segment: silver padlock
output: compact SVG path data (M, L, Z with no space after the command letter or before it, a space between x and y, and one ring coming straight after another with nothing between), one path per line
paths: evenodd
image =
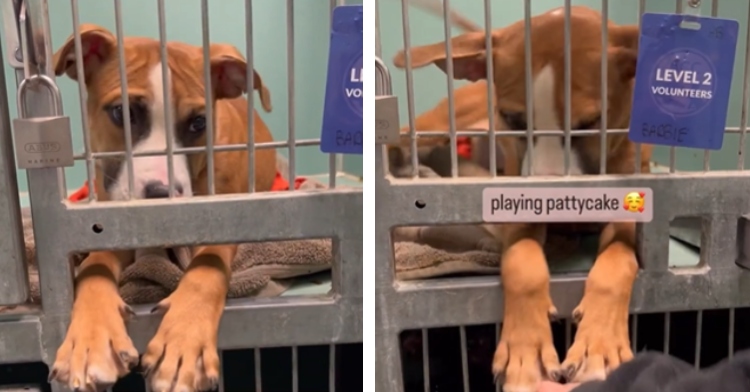
M71 130L70 118L63 115L61 95L59 89L51 78L45 75L36 74L24 79L18 86L17 98L20 117L13 120L14 141L17 166L22 169L33 169L63 167L69 167L74 165L74 159ZM28 114L26 103L26 92L32 83L46 87L51 92L53 112L53 116L27 118Z
M389 95L384 96L377 96L375 99L375 130L376 144L397 144L400 140L400 131L398 109L398 102L397 97Z

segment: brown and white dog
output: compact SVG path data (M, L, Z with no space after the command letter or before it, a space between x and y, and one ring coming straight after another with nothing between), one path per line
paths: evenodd
M638 267L635 251L635 225L631 223L609 223L601 228L599 253L586 281L584 296L572 316L579 323L575 339L561 365L552 342L549 314L556 312L549 292L550 278L543 246L548 234L556 225L514 223L495 226L494 233L502 247L501 276L504 298L503 328L493 362L493 369L496 379L503 377L505 392L535 391L540 380L562 378L579 381L604 377L621 363L632 358L628 332L628 312L631 293ZM524 21L492 31L492 53L486 51L484 31L472 31L451 39L455 78L477 82L456 90L457 108L473 106L477 112L486 111L486 97L483 105L479 94L486 95L486 85L480 85L486 77L486 56L493 55L494 105L501 129L526 130L526 94L532 94L534 129L562 129L564 114L564 9L558 8L533 17L531 23L533 88L530 92L525 90ZM606 50L608 57L608 128L628 128L638 43L638 26L609 24L608 46L602 47L601 14L586 7L573 7L571 11L571 119L573 129L599 129L601 113L601 51ZM561 136L534 137L534 175L563 175L564 148ZM600 161L599 136L572 138L571 174L598 174ZM635 145L624 135L609 135L607 139L607 174L630 174L635 172ZM446 71L446 42L411 48L411 63L414 69L434 64ZM525 167L526 138L513 138L512 154L505 154L505 160L516 160L505 167L504 175L519 175L519 168ZM419 119L417 123L446 128L448 110L434 110L423 115L434 118ZM648 172L652 146L642 145L640 171ZM469 106L460 102L462 92L473 90L477 95ZM405 68L405 57L402 50L393 61L398 68ZM465 115L467 123L481 121Z
M246 100L242 95L247 89L247 64L237 49L226 44L211 44L210 51L212 101L206 102L202 48L176 42L168 42L168 65L161 62L159 40L125 36L124 45L133 152L165 150L169 132L173 135L176 148L202 146L206 143L206 108L212 104L214 111L214 140L217 145L247 143L247 121L254 121L256 143L272 141L271 133L257 113L248 113ZM148 374L148 381L153 391L192 391L213 389L219 380L219 359L216 346L219 322L224 307L236 245L196 246L193 260L176 290L157 306L166 313L140 362ZM134 261L133 250L92 252L83 262L76 278L76 290L70 325L52 368L50 377L74 390L102 390L129 372L140 360L126 329L125 320L131 312L118 293L118 282L124 268ZM83 60L83 76L77 72L73 35L54 55L54 66L57 76L65 73L74 80L84 77L87 88L87 104L92 149L96 152L125 151L125 142L117 41L115 35L98 25L80 25ZM168 172L166 156L134 157L133 168L136 199L168 197ZM215 193L242 193L248 190L248 156L244 151L215 153ZM175 191L182 197L208 194L206 154L174 155ZM98 162L95 178L97 200L122 200L127 196L129 179L124 160L112 158ZM258 150L255 157L257 191L270 190L275 174L275 150ZM162 71L166 65L171 84L172 129L167 129ZM254 73L254 86L259 92L263 109L270 111L270 96L259 75Z

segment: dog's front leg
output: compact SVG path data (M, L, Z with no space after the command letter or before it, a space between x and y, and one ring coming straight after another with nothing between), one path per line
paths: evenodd
M154 337L150 342L141 362L147 374L148 381L155 392L181 391L200 391L213 390L218 386L220 365L217 350L217 336L220 319L224 309L231 271L231 262L236 257L237 245L217 245L198 247L186 272L175 291L168 297L158 304L156 308L166 312Z
M72 390L102 391L111 386L121 377L127 374L138 362L138 354L126 331L125 320L133 312L119 295L118 288L119 277L123 268L132 261L132 252L91 252L82 263L76 279L75 298L71 315L71 321L64 340L58 351L50 373L50 381L54 380L66 385Z
M560 366L559 360L553 344L549 317L556 312L549 293L550 278L547 263L541 245L544 241L544 225L531 225L509 224L502 231L510 230L509 235L503 235L502 242L509 245L503 253L501 261L501 277L504 300L504 313L500 341L495 353L493 363L493 372L496 382L504 375L503 390L507 392L535 392L543 379L557 379Z
M601 237L599 254L588 276L583 297L580 303L573 313L574 320L579 324L574 342L568 351L562 366L569 380L584 381L595 379L604 379L608 373L624 362L632 359L633 354L630 348L628 326L628 312L632 289L637 273L638 267L634 249L635 243L635 225L631 223L611 223L604 230Z

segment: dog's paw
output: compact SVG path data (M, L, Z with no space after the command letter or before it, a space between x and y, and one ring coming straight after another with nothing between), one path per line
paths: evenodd
M589 293L585 296L581 303L573 312L573 318L578 324L578 328L573 345L569 349L562 365L564 376L568 381L581 382L600 379L605 379L608 374L622 363L634 358L630 346L628 331L628 325L627 302L602 294Z
M507 303L514 301L513 310L509 309L505 312L500 341L494 355L492 370L496 383L503 381L503 392L536 392L540 382L544 380L556 380L560 378L560 363L553 344L549 317L554 308L549 300L539 299L508 299Z
M178 287L176 291L158 305L157 309L166 310L164 317L154 337L150 342L141 360L141 365L152 391L157 392L191 392L215 390L218 386L220 364L216 344L219 320L223 306L223 301L207 303L206 299Z
M49 380L59 382L74 391L103 391L112 386L117 380L130 372L138 364L138 353L127 333L124 321L133 311L124 303L111 282L99 284L80 285L71 316L71 322L64 340L57 352L56 358L49 375Z

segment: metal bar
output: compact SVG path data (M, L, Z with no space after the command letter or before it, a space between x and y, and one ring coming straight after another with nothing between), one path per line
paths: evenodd
M91 139L90 130L88 122L88 107L85 99L87 92L83 60L81 36L79 28L80 24L78 0L71 0L71 4L74 34L75 55L76 67L78 77L77 79L79 91L79 101L81 113L81 128L83 133L84 149L84 155L87 177L87 183L90 190L96 189L94 183L94 176L95 170L92 155ZM95 192L91 191L88 195L88 200L91 201L95 199Z
M64 242L66 251L80 251L141 248L194 244L238 243L273 240L285 240L309 238L345 238L347 227L340 222L355 222L352 211L362 211L362 189L340 188L326 192L290 194L283 197L267 192L252 194L236 194L207 197L193 197L171 202L165 199L147 199L130 202L115 201L82 206L75 203L58 203L63 210L54 216L59 227L65 227ZM293 225L289 224L287 219L279 219L278 215L264 213L264 211L283 211L283 216L306 216ZM164 216L170 217L170 226L182 228L178 231L163 230ZM342 254L339 259L348 264L348 259L361 261L361 255ZM349 279L362 279L360 271L340 274ZM356 248L356 243L340 246L344 249ZM95 223L102 229L96 232L91 228ZM351 241L357 238L346 238Z
M570 175L571 163L571 83L571 0L565 0L564 11L564 102L564 129L565 133L564 140L564 171L566 176Z
M340 162L339 158L343 155L333 153L329 155L329 188L336 188L336 180L337 174L340 169ZM336 0L330 0L330 25L333 21L333 12L334 8L338 5Z
M663 350L665 354L669 354L670 350L671 323L671 312L665 312L664 325L664 346Z
M600 142L600 174L605 174L607 169L607 136L608 114L608 53L606 49L609 45L608 29L609 13L609 4L608 0L602 0L602 28L601 75L600 84L601 82L601 89Z
M703 311L699 309L696 316L697 320L695 343L695 348L696 346L695 353L694 364L696 369L700 368L700 364L702 339L703 317Z
M638 334L638 314L634 314L632 315L633 325L632 336L631 345L631 349L634 353L637 352Z
M497 177L497 147L495 115L494 97L494 75L493 56L492 27L491 4L491 0L484 0L485 30L485 44L487 56L486 57L486 72L488 105L487 112L488 114L490 142L488 144L489 151L490 171L493 177Z
M466 338L466 333L465 326L460 326L461 358L462 365L463 391L466 392L470 392L469 382L468 361L467 357L468 355L468 350Z
M704 149L703 166L703 170L706 171L710 170L710 157L711 151L707 149L705 151ZM719 1L720 0L712 0L711 9L711 16L714 17L718 17Z
M674 146L670 146L669 151L669 172L674 173L676 169L676 149ZM683 9L682 4L684 0L676 0L676 13L679 14L683 13ZM640 162L636 162L637 164Z
M566 349L567 349L571 347L572 339L572 327L570 319L565 319L565 345Z
M287 18L287 69L288 91L288 141L289 145L288 152L288 180L292 187L295 182L296 170L296 148L294 142L296 140L295 121L296 114L295 109L295 63L294 50L295 46L294 31L294 11L293 0L287 0L286 4Z
M116 30L118 50L118 59L121 82L121 95L124 124L126 151L126 162L128 177L128 198L131 199L135 197L135 189L133 159L133 147L130 106L128 90L127 71L125 60L124 45L124 36L123 29L121 0L114 0Z
M641 166L642 154L641 147L642 149L641 143L635 143L634 173L638 174L641 173ZM640 27L642 17L646 10L646 0L639 0L638 7L638 24Z
M744 163L745 143L747 130L748 112L748 84L750 84L750 25L746 29L745 62L743 72L742 104L740 119L740 128L741 132L738 155L737 168L739 170L744 170ZM750 3L748 9L748 16L750 16Z
M221 145L215 147L214 151L220 152L237 151L244 151L247 146L239 144ZM256 145L256 149L276 149L282 147L287 147L289 144L285 141L261 143ZM205 147L189 147L183 148L175 149L174 154L191 154L204 153ZM95 158L104 158L125 156L125 152L102 152L91 154ZM320 144L320 139L304 139L296 141L295 146L315 146ZM134 153L134 157L155 156L164 155L164 151L154 150ZM86 158L82 155L76 155L75 159L80 160Z
M298 358L298 351L297 346L292 346L292 392L299 392L299 379Z
M736 315L735 314L735 308L733 307L729 309L729 322L728 345L728 359L731 360L734 355L735 319Z
M448 96L449 127L450 135L451 178L458 178L458 160L457 149L456 128L455 107L454 84L454 63L452 54L452 50L450 16L450 0L443 0L443 15L446 57L446 72Z
M255 388L256 392L262 392L262 379L261 356L261 348L256 348L252 351L254 351L254 370Z
M219 387L218 385L219 392L225 392L224 364L225 366L226 362L224 360L224 352L223 350L219 350L218 354L219 354L220 365L219 372Z
M203 55L203 64L206 106L205 110L206 122L207 126L206 133L206 141L207 183L208 195L215 195L214 150L215 125L214 118L214 97L212 83L210 49L209 20L209 11L208 0L201 0L202 35Z
M531 0L525 0L524 5L524 34L525 56L525 82L526 96L525 94L527 128L525 133L527 142L527 148L526 155L528 164L527 169L523 174L525 176L531 176L534 172L534 122L533 84L532 54L531 15Z
M411 53L410 25L409 18L409 6L407 0L401 0L402 22L404 50L405 69L407 96L407 106L409 130L410 142L410 154L412 170L412 177L417 179L419 166L417 147L415 115L416 114L414 100L414 86Z
M0 197L0 224L9 227L0 242L0 246L3 250L3 257L0 261L0 268L3 272L3 280L0 286L0 304L18 304L26 301L29 293L27 266L19 198L17 171L14 157L13 140L5 73L0 76L0 91L6 92L0 99ZM3 60L3 54L0 50L0 64ZM17 102L18 107L23 103ZM16 342L8 341L11 345Z
M168 186L169 198L175 198L174 154L174 120L172 111L171 92L171 79L167 49L166 22L166 14L164 0L158 0L158 7L159 38L160 46L160 54L162 70L165 127L167 131L166 143L168 175Z
M254 64L253 30L252 0L245 0L245 32L246 46L247 68L247 95L248 115L252 117L248 120L247 135L247 147L246 145L248 160L248 192L251 193L255 192L255 151L256 153L254 117L255 113L254 104L255 99L254 84L255 75Z
M497 347L499 344L500 340L501 328L502 328L501 323L497 323L495 324L496 336L496 341L495 346ZM495 383L495 392L502 392L501 390L502 386L501 383Z
M336 388L336 345L330 343L329 348L329 392L335 392Z
M429 344L429 333L428 329L421 329L422 341L423 372L424 392L431 392L430 383L430 376L431 378L430 369Z

